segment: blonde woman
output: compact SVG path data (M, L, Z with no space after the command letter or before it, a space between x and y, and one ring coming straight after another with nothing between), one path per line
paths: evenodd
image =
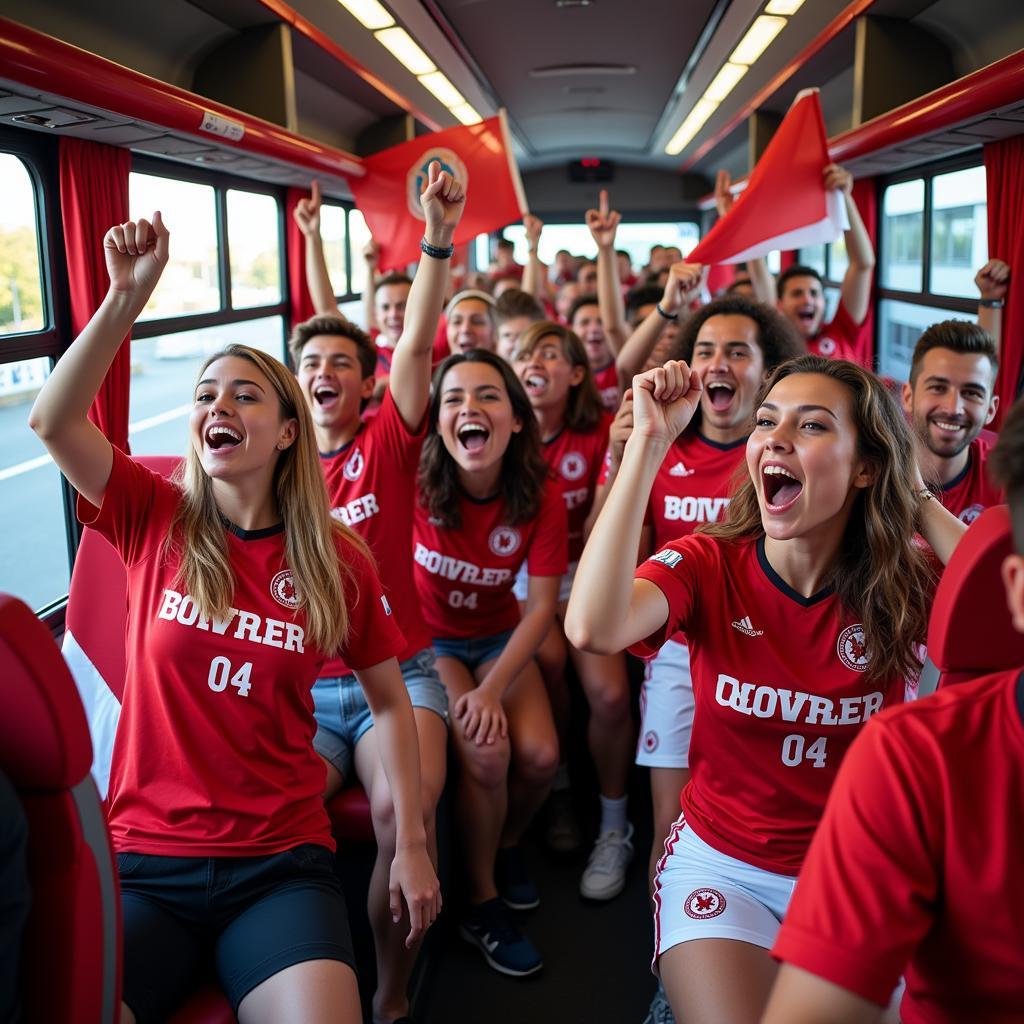
M94 317L59 362L34 404L29 421L79 494L79 517L109 538L127 565L129 614L126 687L111 769L109 825L118 858L124 927L124 1021L166 1020L203 968L213 965L242 1024L362 1020L344 903L333 869L333 843L323 803L324 769L311 744L315 728L310 690L325 656L339 649L357 671L374 714L394 797L399 840L391 875L392 912L398 920L403 895L409 906L412 942L439 912L439 887L427 853L420 805L416 731L395 656L402 644L366 549L353 533L330 517L310 419L297 383L286 367L263 353L234 344L206 361L195 391L188 450L180 476L167 482L116 451L88 419L88 409L120 344L157 284L168 257L169 234L158 212L152 220L113 226L103 241L111 288Z

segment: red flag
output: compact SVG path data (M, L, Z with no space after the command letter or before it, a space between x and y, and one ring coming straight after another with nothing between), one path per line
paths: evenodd
M688 262L707 264L731 264L767 255L770 251L794 249L834 241L848 225L842 193L824 190L823 170L830 162L818 94L815 89L798 98L789 111L754 169L744 190L729 213L720 219L687 257Z
M409 141L364 159L365 176L349 179L357 207L361 210L374 239L381 245L380 268L398 268L418 259L425 220L419 202L430 162L436 160L467 187L466 209L454 236L455 246L519 220L528 209L517 167L513 158L504 112L474 125L454 127Z

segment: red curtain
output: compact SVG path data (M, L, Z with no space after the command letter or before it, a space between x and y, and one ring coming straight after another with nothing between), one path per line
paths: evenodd
M1024 239L1024 134L984 146L987 192L988 244L990 258L1000 258L1010 265L1012 272L1002 319L1002 338L997 340L1000 344L1001 365L995 389L1001 401L993 426L998 427L1017 397L1024 357Z
M62 136L59 149L59 168L62 221L66 245L70 298L72 335L76 336L82 331L106 295L109 283L101 242L111 225L128 221L128 190L131 156L129 150ZM116 447L128 452L130 346L128 342L122 345L101 386L89 414L91 420Z
M852 196L866 228L868 236L877 259L878 228L876 183L874 178L864 178L855 180ZM861 327L856 344L856 359L862 365L871 369L874 365L875 289L875 288L873 282L867 317Z
M299 199L308 198L308 190L289 188L287 192L286 205L286 248L288 281L289 287L291 327L315 315L315 310L309 291L305 270L305 242L303 234L295 222L293 214Z

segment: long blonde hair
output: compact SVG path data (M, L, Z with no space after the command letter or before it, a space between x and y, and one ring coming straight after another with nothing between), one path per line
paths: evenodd
M792 374L820 374L842 383L851 394L853 417L856 425L858 455L870 465L874 474L872 482L858 491L838 554L825 583L832 586L845 609L861 621L869 647L870 661L865 675L875 682L916 675L921 666L916 647L926 636L934 576L924 555L914 541L917 498L914 488L913 444L909 428L886 388L875 375L850 362L803 355L779 366L764 385L756 403L760 406L777 383ZM700 528L702 532L730 542L765 534L753 481L747 473L730 501L726 521Z
M210 357L203 365L198 380L212 363L227 356L248 360L268 379L277 395L282 419L296 419L297 433L294 443L279 453L273 477L274 494L285 526L285 559L295 582L297 608L305 611L307 636L311 644L328 655L338 650L347 638L349 626L346 593L358 600L352 572L339 558L335 540L338 535L369 558L364 542L354 532L330 515L329 503L317 452L312 420L295 377L285 365L261 351L233 343ZM193 445L172 480L183 492L164 545L164 554L180 554L179 581L207 619L223 619L227 614L235 591L235 578L229 561L226 524L214 500L212 484Z

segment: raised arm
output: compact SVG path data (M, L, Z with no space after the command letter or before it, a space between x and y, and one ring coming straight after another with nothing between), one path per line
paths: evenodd
M657 342L667 322L677 320L688 315L689 305L699 294L705 278L704 269L701 265L682 262L671 265L661 301L632 334L615 358L619 381L627 381L642 370Z
M321 234L321 213L322 199L318 181L313 180L310 197L299 200L293 212L293 217L305 239L305 264L307 284L316 313L334 315L344 318L337 305L328 272Z
M541 219L531 214L524 214L523 221L528 247L528 255L527 262L524 268L522 280L522 290L531 295L543 303L548 296L547 268L539 259L539 243L544 225Z
M169 233L158 210L150 221L141 220L111 227L102 241L110 283L109 290L93 317L58 362L36 398L28 421L72 486L96 507L101 504L110 475L113 456L110 442L88 418L89 409L122 342L141 313L158 282L169 256Z
M393 356L389 385L395 404L407 427L412 430L417 428L426 410L429 398L433 344L447 286L450 258L432 256L423 252L408 298L403 329ZM420 200L426 221L424 239L429 246L447 250L451 246L454 233L465 206L465 197L461 183L442 171L439 161L432 161L428 169L428 181Z
M1001 340L1002 322L1002 313L1009 284L1011 270L1008 264L998 259L992 259L979 270L975 278L975 282L979 292L978 324L999 344Z
M598 248L597 268L598 274L598 300L601 319L609 348L613 354L618 354L626 342L629 333L626 325L625 310L615 248L615 237L622 214L609 208L608 192L601 189L598 209L589 209L586 213L586 223Z
M842 191L850 225L844 234L849 263L840 290L840 300L852 320L858 325L863 323L868 314L872 281L875 264L875 254L866 229L852 196L853 176L837 164L830 164L824 170L826 190L837 190Z
M881 1019L882 1009L873 1003L833 983L787 963L782 963L761 1024L874 1024Z
M380 245L371 237L362 249L362 255L366 266L365 283L362 294L362 306L365 329L369 332L376 326L377 317L376 306L376 293L375 284L379 261Z
M634 580L636 560L647 502L656 474L672 442L692 419L699 403L702 387L700 379L684 362L670 361L633 379L633 430L625 445L621 467L582 554L576 574L565 619L566 636L575 647L603 654L616 653L656 632L669 618L669 604L661 590L647 580Z
M591 510L584 523L584 538L588 538L601 511L616 477L621 463L625 444L631 434L633 426L633 407L632 388L627 388L621 400L610 427L606 461L605 481L597 485Z
M776 301L775 280L763 257L747 260L746 265L756 301L774 307ZM720 218L725 216L732 208L735 202L731 189L731 175L724 169L717 172L715 190L716 209Z

